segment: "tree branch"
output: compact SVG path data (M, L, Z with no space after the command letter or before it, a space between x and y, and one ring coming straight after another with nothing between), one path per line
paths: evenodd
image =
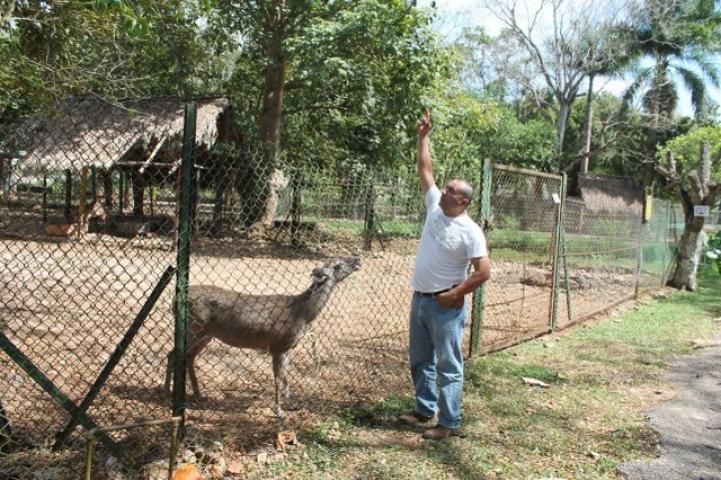
M689 172L688 176L691 186L690 192L689 192L694 203L699 205L703 203L704 195L704 189L703 184L701 180L697 171L693 170L694 171Z

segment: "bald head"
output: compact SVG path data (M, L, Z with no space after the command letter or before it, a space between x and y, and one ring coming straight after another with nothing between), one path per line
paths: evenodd
M456 183L455 187L457 191L463 195L468 200L469 205L473 198L473 189L469 183L464 180L459 179L455 179L454 182Z

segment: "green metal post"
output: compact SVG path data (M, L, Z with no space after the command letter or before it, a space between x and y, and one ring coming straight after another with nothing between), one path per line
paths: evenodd
M471 331L470 344L470 356L474 356L478 351L481 343L482 328L484 316L486 285L482 285L473 292L472 299ZM492 169L491 163L489 159L485 159L483 165L481 181L481 193L479 211L481 224L485 227L487 221L490 217L491 209ZM490 232L485 231L486 238Z
M634 276L634 297L637 298L640 292L640 281L643 267L644 257L643 253L645 240L645 231L648 225L642 221L640 225L641 229L639 233L639 243L636 268Z
M565 248L566 248L565 239L565 230L562 229L561 234L561 254L563 263L565 283L566 283L566 295L567 313L567 317L570 324L572 320L572 309L571 286L568 270L568 261Z
M175 270L175 267L168 267L163 274L138 314L103 368L101 372L81 403L78 409L84 413L87 411L127 349L147 317L160 296L170 281ZM77 424L77 418L73 417L68 423L63 431L58 434L52 448L55 452L62 446Z
M175 363L173 401L173 416L178 416L184 419L185 405L186 339L187 317L187 301L189 278L190 245L192 226L192 218L191 211L193 199L192 187L193 183L193 167L195 152L196 118L197 108L196 103L188 103L185 108L184 131L182 154L180 188L180 202L178 232L177 259L175 330Z
M663 255L661 265L661 272L660 276L661 278L660 285L665 285L667 276L668 268L667 262L669 262L668 247L669 234L671 229L671 202L667 200L666 204L665 223L664 228L662 232L663 250Z
M567 179L567 174L562 174L559 196L560 194L559 203L557 209L555 232L554 236L555 240L552 268L553 277L552 284L550 317L549 321L551 330L556 329L558 302L559 298L560 268L560 263L562 256L564 261L565 279L568 288L568 278L565 257L563 226L566 199ZM567 290L567 297L571 294Z
M92 419L91 419L75 405L76 404L64 394L60 390L29 358L24 355L4 333L0 330L0 348L21 368L45 391L52 397L54 401L64 409L84 427L89 431L98 427ZM98 437L105 447L117 457L121 453L113 440L105 434Z

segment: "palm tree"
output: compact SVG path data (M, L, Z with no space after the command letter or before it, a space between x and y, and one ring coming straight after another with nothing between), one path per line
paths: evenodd
M709 101L706 85L720 86L721 72L717 64L712 61L712 55L720 51L719 36L721 25L721 13L717 8L717 0L646 0L631 16L631 23L625 28L630 40L629 52L636 58L634 80L624 95L624 102L630 102L641 89L646 88L643 98L643 106L648 119L645 150L646 163L644 185L651 185L655 176L655 166L656 148L673 117L680 88L684 88L690 92L692 105L697 116L704 112Z

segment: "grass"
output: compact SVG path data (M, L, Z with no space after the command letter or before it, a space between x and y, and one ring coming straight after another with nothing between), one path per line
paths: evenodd
M542 338L467 363L464 397L464 437L435 442L420 440L417 429L404 427L395 422L395 416L412 408L411 395L392 396L374 404L347 409L300 436L302 446L289 454L285 460L259 469L247 478L394 479L473 479L494 478L517 479L616 479L616 466L625 461L654 457L657 438L644 421L644 412L654 403L671 396L669 387L660 383L658 376L672 358L693 352L692 340L710 337L720 326L716 319L721 313L717 298L721 285L721 275L704 277L696 293L678 292L661 299L644 300L622 315L569 331ZM542 389L525 385L522 377L532 377L547 383L549 388Z

